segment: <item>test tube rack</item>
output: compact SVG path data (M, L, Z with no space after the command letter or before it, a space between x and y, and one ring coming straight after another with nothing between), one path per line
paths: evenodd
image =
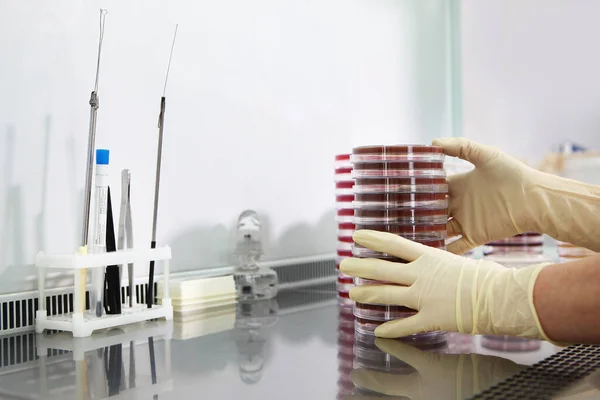
M41 333L45 330L56 330L72 332L73 337L90 337L94 331L150 320L163 318L167 320L173 320L173 309L169 292L169 281L171 249L168 245L160 248L139 250L133 249L126 249L113 252L88 254L77 253L71 254L45 254L41 252L37 254L35 264L37 271L39 298L39 308L36 314L35 328L37 333ZM121 314L105 314L99 318L89 313L83 307L85 296L85 287L80 284L82 270L90 270L94 268L102 268L108 265L126 265L130 263L147 264L151 261L162 262L163 270L164 291L161 304L148 308L146 304L134 304L130 307L124 305ZM49 269L69 270L73 273L74 281L73 313L48 316L47 311L45 288L46 282L46 274Z

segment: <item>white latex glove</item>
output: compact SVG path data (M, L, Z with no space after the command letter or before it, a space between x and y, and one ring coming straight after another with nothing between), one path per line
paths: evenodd
M365 369L356 369L352 371L351 378L355 386L364 389L389 396L404 396L414 400L426 400L433 399L440 400L449 399L456 400L468 398L519 372L526 367L500 357L475 354L440 354L420 350L401 341L377 338L375 343L378 348L413 367L416 371L409 374L402 374ZM355 399L361 398L355 395Z
M596 251L600 251L600 224L598 218L600 207L600 187L559 177L538 171L495 148L469 141L463 138L435 139L433 144L442 148L447 155L461 158L474 164L475 169L466 173L449 177L449 216L452 217L448 225L448 236L462 236L462 238L448 245L448 251L458 254L463 254L471 249L489 242L528 232L547 234L555 239L567 242Z
M540 324L533 302L533 292L535 281L539 273L547 264L540 264L518 269L508 268L491 261L470 259L417 243L393 234L368 230L357 230L353 236L355 242L368 248L408 260L407 264L396 263L383 260L350 258L343 260L340 267L341 271L352 276L390 282L398 285L376 284L353 287L350 292L350 298L361 303L405 306L419 311L416 315L403 319L386 322L375 330L375 335L390 338L406 336L417 333L441 330L473 334L488 334L518 336L548 340Z

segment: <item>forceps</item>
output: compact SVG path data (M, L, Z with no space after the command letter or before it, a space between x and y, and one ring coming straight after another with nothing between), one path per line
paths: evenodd
M132 222L130 190L131 186L131 172L127 169L123 169L121 176L122 177L121 184L121 198L120 211L119 226L118 241L117 246L119 250L128 249L133 249L133 237ZM133 263L128 263L128 270L129 296L129 306L133 307ZM123 264L120 267L120 273L122 277Z

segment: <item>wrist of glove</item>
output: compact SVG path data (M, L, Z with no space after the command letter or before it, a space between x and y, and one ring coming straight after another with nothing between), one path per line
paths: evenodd
M533 288L538 274L547 264L540 264L518 269L510 269L491 261L467 259L442 250L431 248L392 234L366 230L355 231L354 238L356 243L376 251L389 254L410 261L404 264L375 259L363 259L351 258L343 260L340 269L348 275L392 283L388 284L371 284L353 288L349 296L358 303L398 305L418 310L414 316L384 323L374 331L377 336L390 338L437 330L477 334L507 335L549 340L540 323L533 302Z

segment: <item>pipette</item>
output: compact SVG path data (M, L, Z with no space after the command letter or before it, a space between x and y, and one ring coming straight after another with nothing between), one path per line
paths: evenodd
M166 106L166 90L169 74L173 51L177 33L178 24L176 24L167 70L163 92L163 96L161 98L159 118L158 123L159 133L157 155L157 161L155 181L154 206L151 244L151 248L156 248L156 234L158 210L159 194L162 148L165 110ZM148 286L146 300L148 308L152 308L154 300L153 286L154 284L154 261L150 261Z
M83 225L81 242L84 247L88 246L90 219L90 210L93 172L94 168L94 155L96 131L97 113L99 106L99 98L97 94L98 90L101 53L104 33L105 21L107 10L100 8L100 28L96 70L94 89L91 93L89 102L90 106L90 118L89 125L88 148L86 176L84 197ZM85 294L87 269L81 269L80 284ZM85 295L83 295L81 309L85 309Z

